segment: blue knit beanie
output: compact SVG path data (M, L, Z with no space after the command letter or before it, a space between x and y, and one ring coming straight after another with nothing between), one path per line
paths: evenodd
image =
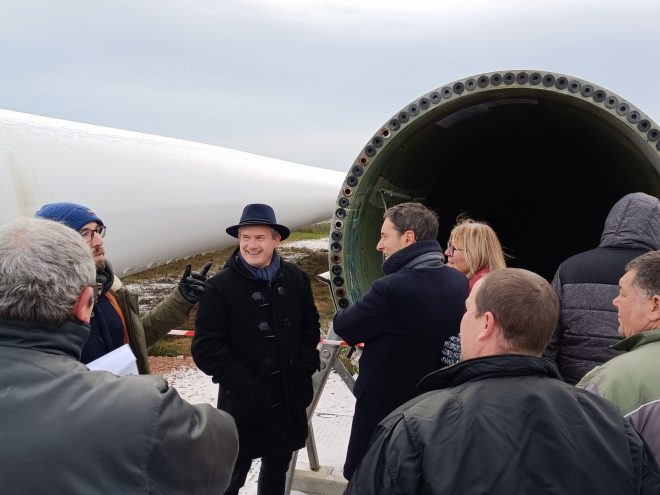
M104 225L102 221L93 211L86 207L75 203L58 202L44 205L40 210L35 213L35 217L59 222L77 231L90 222L95 222L100 225Z

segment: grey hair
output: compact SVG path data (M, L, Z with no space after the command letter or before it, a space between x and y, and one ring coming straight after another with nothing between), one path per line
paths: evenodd
M60 324L73 318L73 311L77 298L83 289L95 283L96 271L91 250L79 233L60 223L39 218L19 217L0 226L0 319L8 320L29 321L52 324Z
M634 270L636 272L633 279L633 283L639 290L641 294L650 299L655 295L660 295L660 250L648 252L631 260L625 267L626 272Z

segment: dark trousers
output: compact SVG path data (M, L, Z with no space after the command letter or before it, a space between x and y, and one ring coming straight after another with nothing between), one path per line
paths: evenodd
M283 495L285 491L286 476L293 452L286 454L282 454L265 456L261 458L261 464L258 481L258 495ZM238 495L240 488L244 486L249 470L250 470L253 459L238 459L233 470L229 485L224 495Z
M370 447L371 442L371 438L379 422L389 414L390 410L387 405L384 409L382 403L368 400L366 398L367 393L358 398L356 402L347 452L345 463L343 469L343 475L349 482L351 477Z

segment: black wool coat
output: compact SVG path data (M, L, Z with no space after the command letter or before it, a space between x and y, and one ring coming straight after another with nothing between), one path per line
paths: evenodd
M282 260L280 269L272 283L254 278L239 258L237 249L230 257L222 270L208 281L208 291L198 304L194 336L191 348L193 358L197 366L219 384L218 408L229 412L234 418L238 427L240 448L239 459L255 458L295 451L304 446L308 431L306 409L313 397L312 375L319 367L319 353L317 349L320 337L319 319L308 276L294 264Z
M468 292L468 281L464 274L453 268L444 266L441 247L435 239L417 242L391 255L382 266L385 276L375 281L367 292L351 306L337 313L333 320L334 331L351 345L363 342L364 346L359 363L359 375L353 389L356 400L355 412L344 472L348 478L366 451L372 433L378 422L394 409L417 395L416 384L425 375L443 366L441 360L443 344L448 337L458 334Z

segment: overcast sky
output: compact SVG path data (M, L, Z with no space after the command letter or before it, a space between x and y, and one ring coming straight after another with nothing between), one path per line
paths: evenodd
M452 81L495 70L535 69L559 72L587 80L620 95L658 122L660 118L660 2L655 0L552 0L395 0L0 0L0 108L207 143L305 164L347 171L366 142L397 111L422 95Z

